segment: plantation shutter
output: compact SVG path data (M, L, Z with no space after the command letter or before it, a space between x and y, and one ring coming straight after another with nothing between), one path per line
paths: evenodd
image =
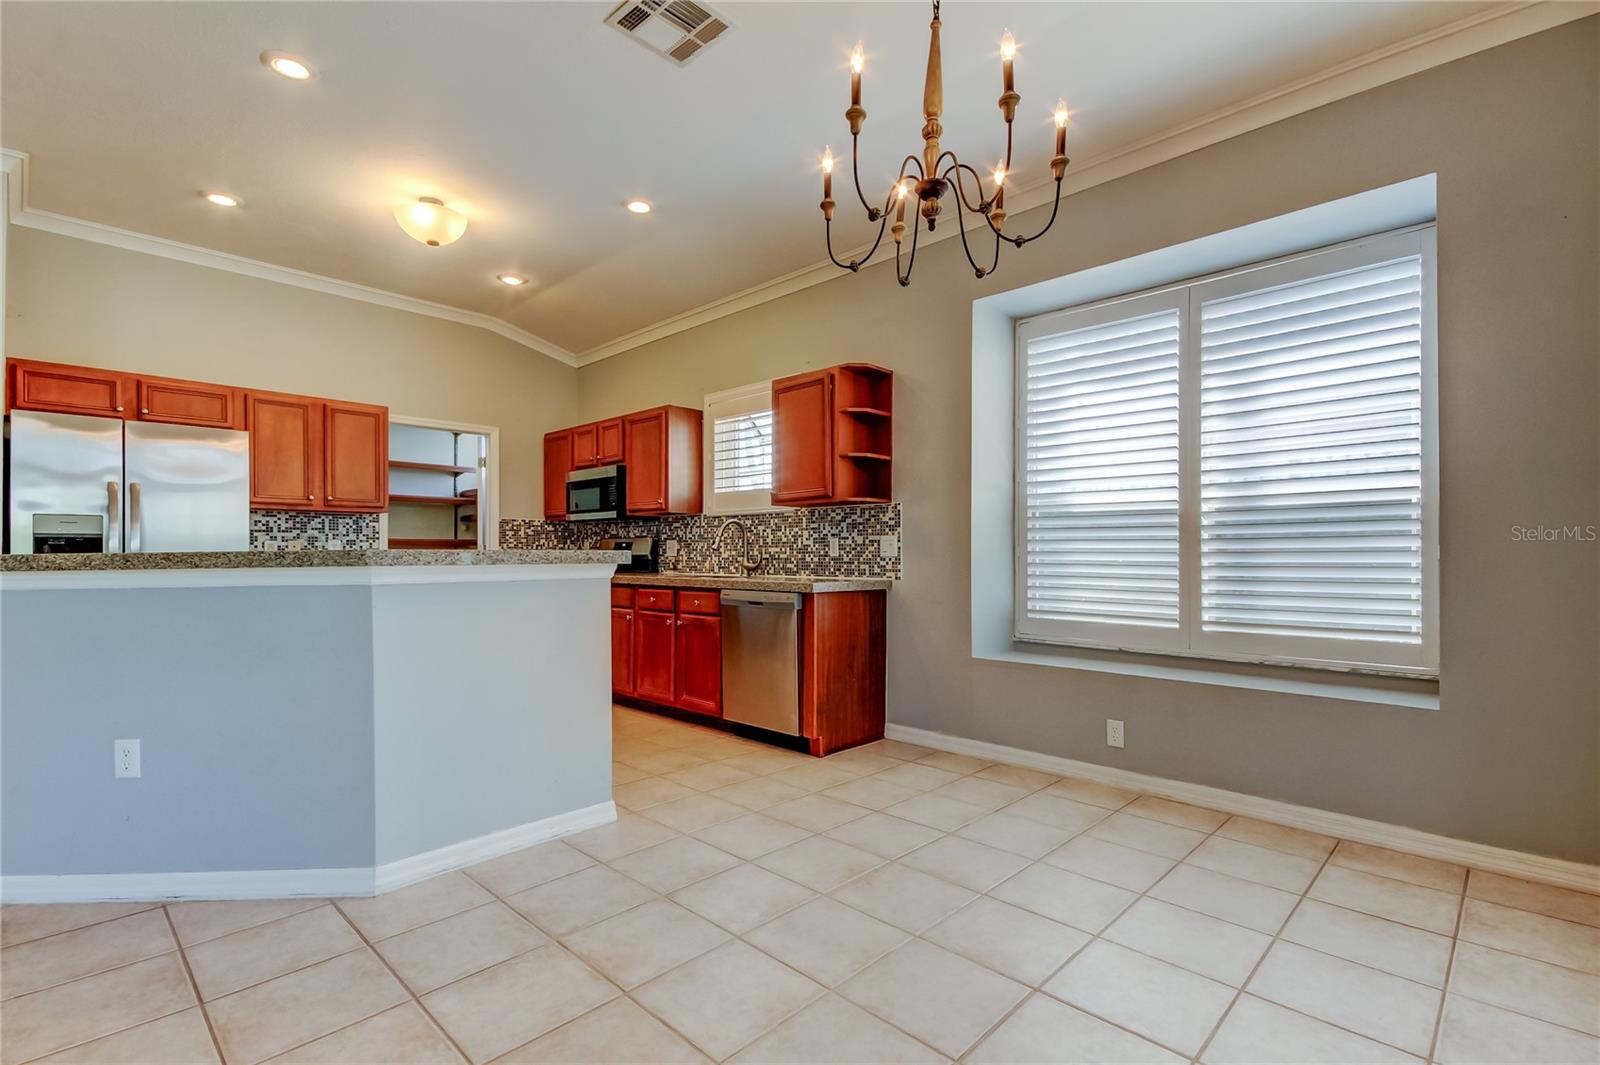
M713 431L714 492L721 493L772 489L773 434L772 413L769 409L716 418Z
M1053 316L1024 337L1023 384L1019 414L1021 428L1019 596L1026 602L1018 620L1019 635L1069 636L1115 645L1131 642L1144 646L1180 641L1179 553L1179 304L1169 295Z
M1419 662L1424 635L1422 260L1412 256L1273 285L1273 268L1258 271L1250 290L1211 299L1212 285L1196 286L1200 339L1200 546L1201 606L1196 645L1370 661ZM1359 642L1390 646L1376 655L1326 650L1334 644Z

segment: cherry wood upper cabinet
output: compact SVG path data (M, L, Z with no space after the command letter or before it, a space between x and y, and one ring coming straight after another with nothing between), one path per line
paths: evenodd
M239 389L190 381L140 376L136 381L137 408L135 414L137 420L243 430L246 424L244 393Z
M574 469L588 468L597 465L597 425L590 424L571 429L571 464Z
M271 509L306 510L320 509L324 474L323 452L324 418L323 402L314 398L274 393L251 392L246 401L247 424L250 432L250 493L252 506Z
M374 512L385 510L388 504L388 410L384 407L328 400L324 405L324 480L326 509L347 511Z
M566 516L566 475L573 469L572 434L569 429L545 434L543 444L543 501L545 518L549 520L563 520Z
M680 709L721 716L721 616L686 614L680 609L677 619L677 637L676 656L677 690L676 704Z
M622 695L633 695L635 691L634 658L635 628L635 612L632 608L613 607L611 613L611 636L612 688L614 693Z
M635 640L634 665L634 691L637 697L671 705L677 700L675 663L677 620L674 613L636 609L634 613Z
M133 401L134 385L132 376L115 371L11 358L8 362L7 410L18 409L119 418L127 417L127 408Z
M806 503L826 500L833 495L834 451L833 375L829 370L774 380L772 387L774 438L774 468L772 500L776 504Z
M775 453L773 503L781 505L811 505L888 502L892 498L893 372L870 364L851 363L773 381L772 390Z
M620 417L595 424L596 436L596 448L595 465L609 465L624 462L624 436L623 421Z
M623 417L623 459L626 469L626 508L630 515L699 513L702 507L701 433L702 411L683 407L663 406Z

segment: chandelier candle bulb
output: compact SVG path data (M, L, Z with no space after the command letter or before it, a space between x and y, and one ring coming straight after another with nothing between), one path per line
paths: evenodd
M1003 64L1003 90L1008 93L1014 91L1014 59L1016 51L1016 41L1008 29L1002 37L1001 46L1001 53Z
M851 72L851 104L845 113L853 137L859 135L866 113L861 104L861 78L864 65L864 54L862 45L859 41L850 56Z
M820 205L826 219L831 221L835 204L832 198L832 174L835 162L830 146L826 150L822 160L823 180L823 199Z

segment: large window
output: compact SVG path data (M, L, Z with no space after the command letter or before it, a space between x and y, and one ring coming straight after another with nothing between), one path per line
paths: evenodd
M708 396L705 403L705 420L710 442L706 460L705 482L708 489L705 510L714 513L729 513L770 508L773 483L773 422L770 380Z
M1437 670L1432 228L1380 236L1183 285L1023 320L1018 326L1016 637L1027 640L1248 660L1427 673Z

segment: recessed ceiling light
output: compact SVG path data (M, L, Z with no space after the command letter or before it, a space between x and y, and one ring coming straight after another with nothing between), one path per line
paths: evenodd
M288 79L300 81L312 80L315 76L315 72L308 62L303 59L279 51L266 51L260 55L261 62L274 72Z
M520 275L513 273L501 273L496 275L496 279L503 284L508 286L515 287L523 285L527 283L528 279Z
M653 209L653 205L647 200L640 198L635 198L627 201L626 206L627 210L635 214L642 215L650 213Z
M235 207L239 206L240 202L237 198L221 192L204 193L204 198L209 202L214 205L222 207Z

